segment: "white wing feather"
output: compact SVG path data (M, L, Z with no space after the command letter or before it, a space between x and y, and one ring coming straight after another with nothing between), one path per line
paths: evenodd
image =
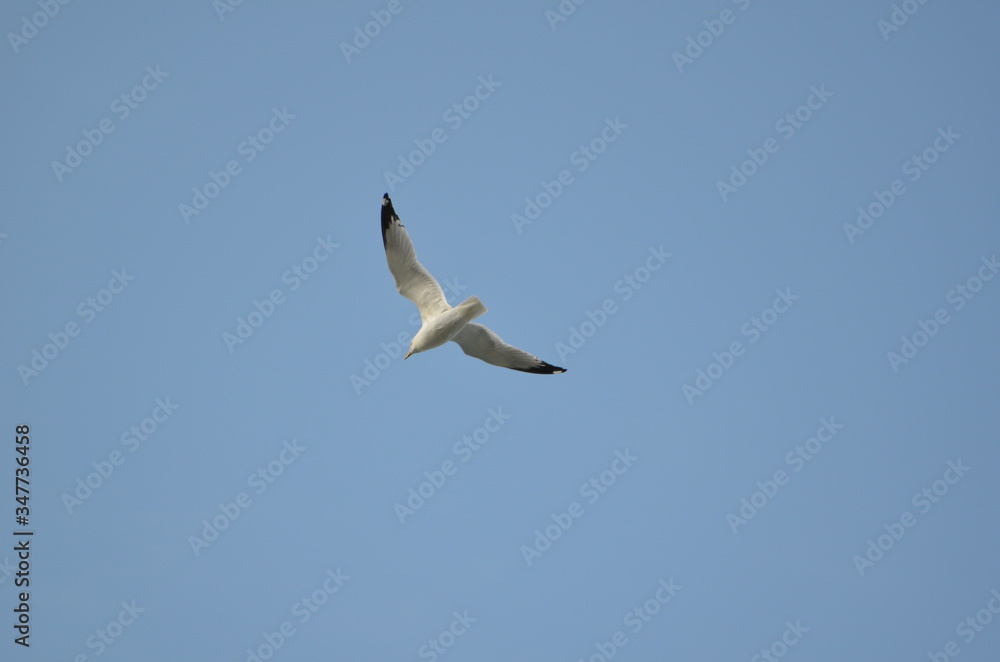
M557 374L566 370L550 364L527 352L504 342L497 334L487 327L478 323L468 323L453 339L462 349L465 354L482 360L490 364L521 371L544 374Z
M413 302L417 306L423 321L451 309L440 285L418 260L411 239L394 210L390 199L386 195L383 200L382 215L382 230L387 262L399 293Z

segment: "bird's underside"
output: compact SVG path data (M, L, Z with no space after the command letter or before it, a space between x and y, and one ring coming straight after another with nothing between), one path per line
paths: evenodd
M394 209L387 192L383 198L381 216L382 237L388 265L399 293L416 304L421 315L422 325L412 342L407 356L434 348L451 340L457 343L465 354L497 366L537 374L559 374L567 370L548 363L525 351L504 342L497 334L487 327L471 320L487 311L476 296L453 308L449 305L439 284L417 259L412 242Z

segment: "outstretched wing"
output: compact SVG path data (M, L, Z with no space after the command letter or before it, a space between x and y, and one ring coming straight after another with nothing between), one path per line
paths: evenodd
M390 198L386 192L382 200L381 221L382 235L388 265L399 293L413 302L418 308L422 320L426 320L450 309L440 285L418 261L412 242L394 209Z
M465 354L482 360L493 365L536 374L553 374L564 373L566 369L552 365L525 351L505 343L500 337L486 326L476 323L468 323L453 339L462 349Z

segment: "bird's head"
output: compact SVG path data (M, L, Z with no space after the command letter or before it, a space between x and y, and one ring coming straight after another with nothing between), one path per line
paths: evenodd
M422 336L423 328L421 331L417 333L411 341L407 352L404 357L404 360L415 354L428 350L426 339Z

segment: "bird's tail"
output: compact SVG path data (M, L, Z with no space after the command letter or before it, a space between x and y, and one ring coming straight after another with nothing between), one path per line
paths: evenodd
M454 308L463 310L462 317L468 322L484 314L488 310L477 296L471 296Z

